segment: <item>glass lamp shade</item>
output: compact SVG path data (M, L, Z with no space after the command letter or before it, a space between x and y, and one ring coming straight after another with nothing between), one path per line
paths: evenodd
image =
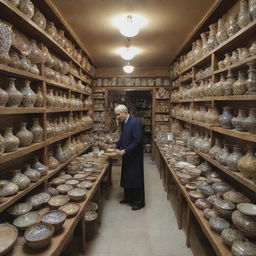
M124 72L128 73L132 73L134 70L134 66L133 66L129 64L123 67Z
M140 51L136 48L132 47L122 47L124 48L120 48L119 47L118 52L122 58L126 60L130 60L134 58L134 56Z

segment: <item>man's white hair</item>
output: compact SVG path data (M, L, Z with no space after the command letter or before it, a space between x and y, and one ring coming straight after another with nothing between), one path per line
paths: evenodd
M115 111L124 112L128 112L128 109L125 105L121 104L119 106L118 104L115 108Z

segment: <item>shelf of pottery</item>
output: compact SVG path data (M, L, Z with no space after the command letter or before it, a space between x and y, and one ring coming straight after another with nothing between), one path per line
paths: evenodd
M94 93L94 112L93 116L94 122L94 132L104 132L106 128L105 125L105 112L106 112L105 108L105 104L106 98L105 100L106 95L104 94L106 94L105 90L95 90Z
M99 78L95 79L94 84L95 87L160 87L164 86L165 87L169 87L170 85L170 79L165 77L151 78L139 77L135 78L127 77L114 77L110 78Z
M154 90L154 104L153 108L154 114L153 112L154 128L154 136L156 136L158 132L164 132L169 130L170 113L169 108L170 110L170 104L169 99L170 101L169 94L170 96L169 89L170 88L166 89L163 87Z

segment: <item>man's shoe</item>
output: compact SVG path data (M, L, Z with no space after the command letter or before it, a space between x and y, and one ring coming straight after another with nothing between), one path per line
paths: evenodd
M143 208L145 205L141 206L139 206L133 205L132 208L133 211L139 210Z
M122 200L121 199L120 204L130 204L130 202L126 200Z

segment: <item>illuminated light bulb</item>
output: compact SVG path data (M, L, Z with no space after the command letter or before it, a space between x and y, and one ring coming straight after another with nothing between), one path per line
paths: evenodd
M117 51L117 52L122 58L126 60L130 60L134 58L134 56L140 52L137 48L131 47L122 47L124 48L119 48Z
M134 70L134 66L133 66L129 64L123 67L124 72L128 73L132 73Z

